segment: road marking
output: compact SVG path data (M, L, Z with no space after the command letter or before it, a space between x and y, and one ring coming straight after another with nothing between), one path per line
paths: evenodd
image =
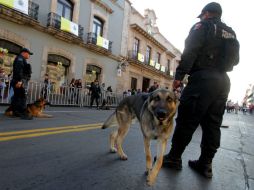
M102 123L97 123L95 124L87 124L77 125L69 126L49 128L44 128L28 130L14 131L8 132L4 132L0 133L0 137L5 136L12 135L23 134L32 133L48 131L53 131L67 129L71 129L82 128L91 126L95 126L102 125Z
M0 133L0 142L12 140L20 139L37 137L42 136L58 134L64 133L77 132L95 129L101 128L102 123L99 123L95 124L90 124L82 125L70 126L51 128L38 129L30 130L25 130L13 132L6 132Z

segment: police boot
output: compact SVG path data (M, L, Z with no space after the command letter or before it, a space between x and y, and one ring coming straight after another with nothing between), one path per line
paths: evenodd
M180 158L175 158L171 156L168 154L167 154L163 156L163 161L162 166L165 167L171 168L177 170L181 170L182 168L182 159ZM154 162L156 161L157 157L154 157Z
M203 176L207 178L212 178L213 175L212 170L212 161L208 161L194 160L189 160L188 165L189 163L189 165L193 170L197 172Z

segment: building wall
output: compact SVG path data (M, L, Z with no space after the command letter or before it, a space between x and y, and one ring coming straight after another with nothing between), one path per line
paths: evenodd
M131 89L131 78L137 78L137 89L142 89L143 85L143 79L146 78L150 79L149 86L156 82L162 87L171 87L172 83L173 75L169 77L169 73L174 73L181 55L180 51L175 48L161 33L160 35L158 28L154 26L156 23L156 19L152 20L154 25L149 26L149 18L157 18L153 10L146 10L145 14L150 14L146 16L142 15L133 8L130 3L126 2L125 7L125 15L123 31L122 42L122 55L130 62L127 67L127 68L122 71L120 78L118 75L118 83L117 88L121 89L121 91ZM134 38L138 38L140 42L139 52L145 56L147 46L150 46L152 48L151 57L152 60L156 60L155 59L157 52L161 54L160 64L163 66L168 67L168 60L170 60L170 67L166 73L161 73L153 68L146 65L142 66L143 63L136 61L130 60L130 54L133 50ZM148 34L149 27L151 27L151 34ZM136 25L142 29L138 29L132 25ZM148 36L152 36L152 39Z
M33 72L32 75L32 80L38 81L42 81L46 70L48 53L51 53L61 55L71 60L71 64L68 76L68 82L73 78L79 78L83 79L86 72L86 68L88 64L92 64L98 66L102 69L102 73L100 81L106 83L106 87L111 85L114 91L116 90L116 80L118 60L117 57L120 53L121 49L121 29L123 25L124 8L123 3L116 3L110 0L103 1L105 6L100 6L100 4L95 1L86 0L86 1L75 0L71 1L75 4L74 8L73 23L74 21L84 27L84 44L76 44L67 42L56 37L46 32L47 28L48 12L56 12L57 0L32 0L39 5L39 13L38 17L39 25L35 28L31 26L26 26L17 24L2 18L0 18L1 25L0 30L0 39L5 39L24 47L30 48L35 54L28 60L32 65ZM104 55L88 48L85 45L87 38L87 33L92 32L93 17L94 15L98 16L105 21L103 37L113 42L111 56ZM113 10L111 12L105 9L105 7Z
M56 54L68 58L71 62L68 75L68 82L73 78L79 78L84 79L86 75L86 69L88 64L96 65L102 69L102 73L99 81L106 83L106 87L111 86L115 92L121 92L130 88L131 83L130 78L133 77L138 78L137 88L142 88L142 80L144 76L151 78L150 84L154 81L159 81L164 86L170 85L170 81L166 78L155 72L151 72L148 68L136 67L125 61L128 55L128 51L132 50L134 37L137 36L141 41L141 49L144 56L147 44L152 47L152 59L157 51L161 53L161 64L167 67L166 60L169 59L174 63L176 62L174 57L167 53L159 47L154 44L136 31L130 28L130 24L134 23L138 23L142 28L146 29L145 18L137 12L131 7L131 3L127 0L123 1L107 0L71 0L74 4L73 18L72 21L84 27L83 41L75 42L64 39L56 33L50 31L47 25L48 15L51 11L56 13L57 5L57 0L32 0L39 5L38 23L34 24L20 24L10 19L0 16L0 40L5 39L20 46L29 48L34 52L29 61L32 65L33 72L32 75L32 80L39 81L43 81L48 61L48 54ZM107 53L99 51L87 45L87 36L89 32L92 32L93 20L94 15L100 17L104 22L104 29L103 37L113 42L112 47L112 53ZM121 58L126 63L126 67L121 76L117 75ZM162 44L171 50L171 44ZM171 69L176 69L173 65ZM173 54L177 54L175 51Z
M83 78L87 64L93 64L101 67L103 71L101 81L109 84L115 87L116 83L115 80L116 72L112 73L112 69L116 70L116 61L111 62L113 60L105 56L94 53L84 48L74 44L70 44L61 40L57 39L52 36L34 29L23 26L17 25L13 23L7 21L0 18L0 22L2 23L0 31L0 37L7 40L29 48L33 51L34 55L32 55L28 61L32 64L32 80L38 81L42 81L45 73L45 68L47 63L47 59L48 53L52 53L56 54L61 55L71 60L71 65L69 77L69 81L72 77L77 78Z

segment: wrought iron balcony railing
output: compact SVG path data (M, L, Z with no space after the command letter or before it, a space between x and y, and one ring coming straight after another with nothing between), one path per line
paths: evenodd
M100 46L97 44L97 34L95 33L87 33L87 44L93 44L105 49L110 52L112 52L112 43L114 42L110 41L108 43L108 48Z
M156 69L155 66L156 64L153 60L154 65L154 67L151 63L152 60L149 58L143 57L143 60L141 60L141 58L139 54L141 53L134 50L130 50L129 52L128 50L128 59L132 62L139 64L143 64L144 66L145 67L151 69L155 71L160 72L163 74L171 77L169 71L166 70L165 72L160 69Z
M134 50L130 50L129 52L128 50L128 58L131 59L138 61L138 52Z
M38 20L39 6L39 5L31 1L29 1L28 15L32 18L36 20Z
M61 16L55 13L51 12L49 13L48 14L47 26L51 26L55 28L60 30L61 28ZM83 33L84 29L80 24L79 26L78 37L82 39L83 39Z

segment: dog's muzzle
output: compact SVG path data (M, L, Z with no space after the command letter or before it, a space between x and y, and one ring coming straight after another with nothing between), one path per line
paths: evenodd
M164 109L157 109L155 113L156 116L159 121L161 121L165 120L168 114L168 111Z

